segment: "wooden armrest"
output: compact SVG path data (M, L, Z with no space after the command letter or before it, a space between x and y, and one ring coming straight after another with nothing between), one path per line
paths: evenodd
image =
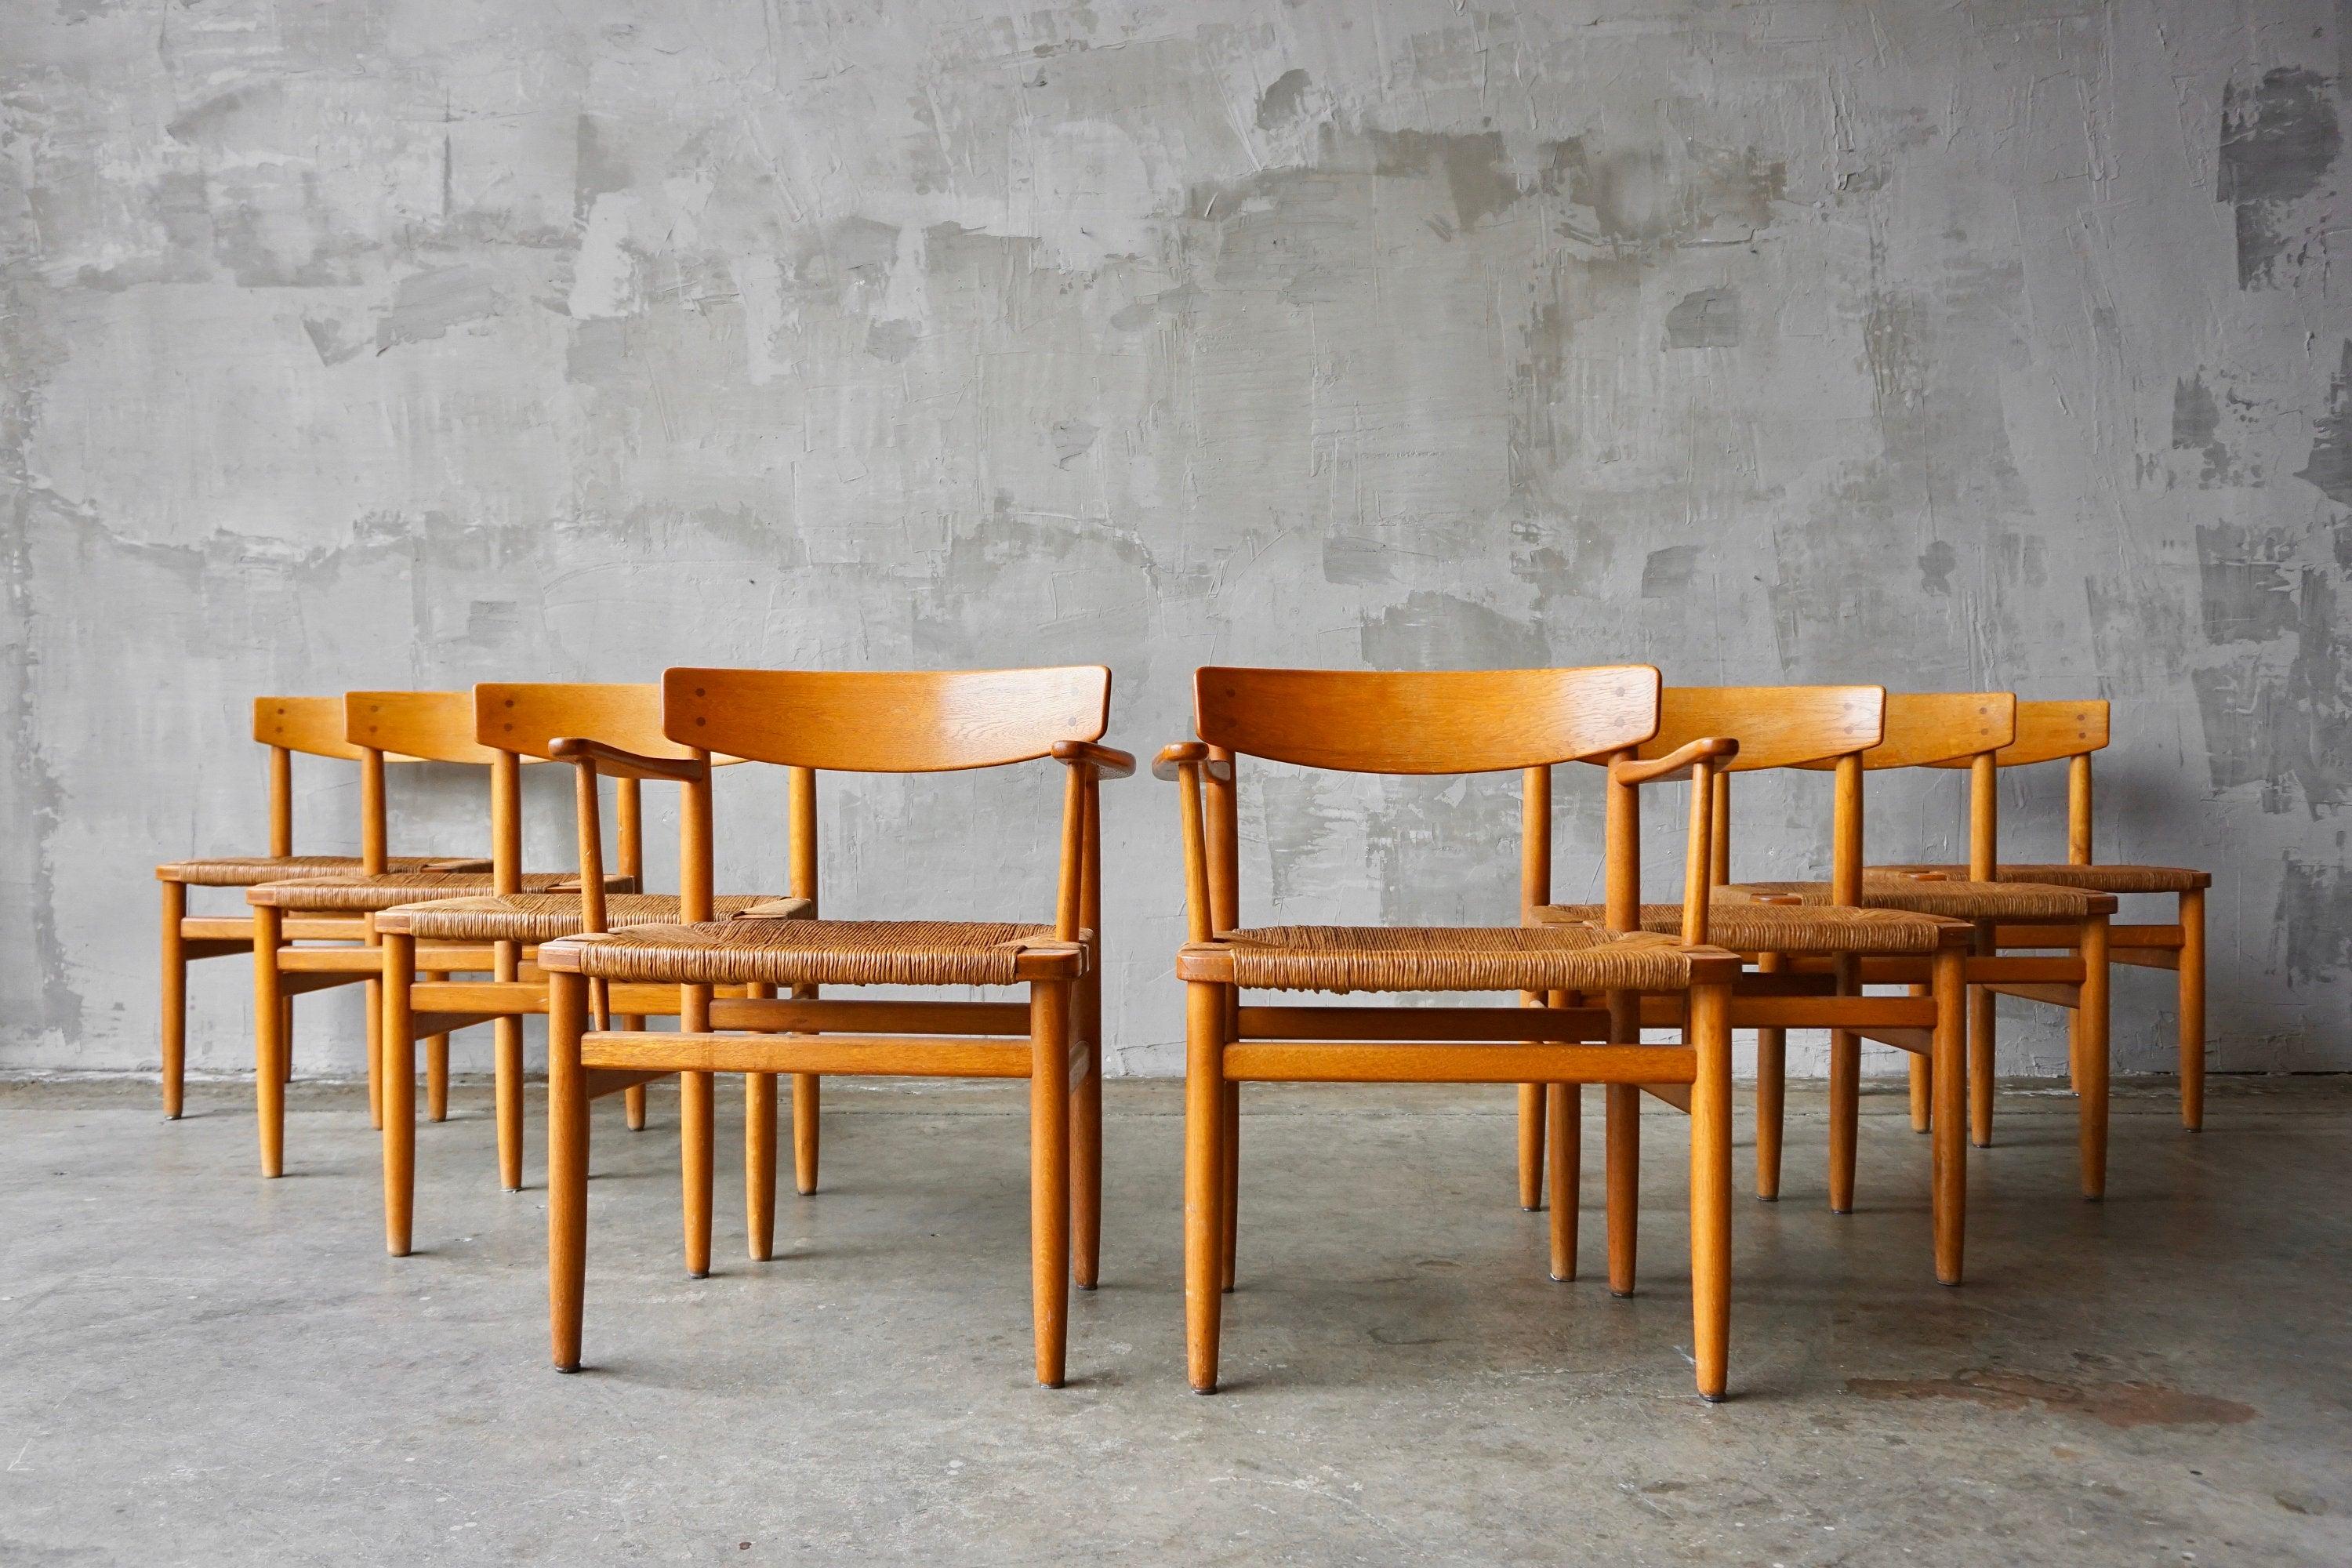
M1199 764L1208 776L1221 782L1232 782L1232 763L1212 758L1207 744L1195 741L1172 743L1163 748L1153 762L1152 770L1155 778L1172 783L1178 779L1181 766L1190 763Z
M1737 755L1739 742L1730 738L1702 738L1689 742L1664 757L1645 762L1622 758L1609 764L1612 782L1622 784L1640 784L1685 776L1694 764L1707 761L1726 761Z
M687 783L706 779L709 763L690 758L656 758L641 755L596 741L582 738L558 738L550 742L549 753L554 760L593 765L598 773L614 777L660 780Z
M1122 778L1131 776L1136 768L1136 759L1129 753L1094 742L1065 741L1054 742L1050 753L1056 760L1071 765L1090 765L1103 778Z

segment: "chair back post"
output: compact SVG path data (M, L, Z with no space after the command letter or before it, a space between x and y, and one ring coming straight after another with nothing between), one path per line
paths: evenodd
M1852 752L1836 758L1833 778L1832 901L1839 905L1858 905L1861 901L1864 846L1864 765L1861 752Z
M1076 942L1079 929L1084 879L1086 799L1085 778L1087 770L1076 766L1066 769L1065 795L1057 881L1055 928L1056 941Z
M493 893L503 898L521 892L521 839L520 762L516 753L501 749L495 751L490 768Z
M616 778L616 828L618 869L622 875L634 879L639 887L643 887L643 818L641 781L634 777Z
M575 763L575 823L577 868L580 879L583 933L604 933L606 917L598 772L593 761L583 759Z
M809 900L814 912L819 890L817 828L817 775L814 768L787 767L788 854L788 891L791 896Z
M1213 931L1220 933L1240 928L1238 803L1238 760L1232 749L1212 743L1208 748L1210 765L1203 787L1207 833L1209 910Z
M272 743L269 747L268 783L268 853L272 858L282 858L292 855L292 803L291 752L287 747Z
M707 768L698 777L684 784L680 814L679 881L682 923L704 923L713 919L714 866L711 776ZM696 759L708 763L709 753L697 750Z
M2087 750L2068 758L2068 864L2086 866L2094 863L2092 757Z
M1969 774L1969 877L1971 881L1984 882L1996 879L1998 861L1998 772L1993 753L1986 751L1971 758Z
M387 812L384 784L384 756L380 749L362 746L361 758L362 778L361 802L362 820L362 874L371 877L384 875L388 862L387 839Z
M1186 889L1187 942L1202 944L1212 940L1213 922L1211 910L1211 879L1201 784L1202 764L1197 762L1183 762L1176 768Z
M1552 873L1552 772L1550 764L1539 764L1522 769L1521 921L1530 918L1534 910L1551 902Z
M1716 858L1715 786L1723 776L1706 761L1694 763L1690 779L1683 908L1682 942L1686 945L1704 945L1707 940L1707 923Z
M1611 931L1621 934L1640 930L1640 801L1638 786L1619 782L1611 772L1604 770L1604 923ZM1616 752L1611 761L1634 758L1634 750L1629 749Z
M1713 795L1710 823L1711 847L1709 865L1709 887L1727 885L1730 880L1730 819L1731 770L1725 768L1715 772L1712 784Z

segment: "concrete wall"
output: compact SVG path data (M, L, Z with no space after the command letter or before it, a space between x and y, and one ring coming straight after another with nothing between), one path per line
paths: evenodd
M2352 538L2352 313L2344 199L2352 6L2313 0L1973 0L1964 5L1580 0L1499 11L1435 0L980 7L864 3L25 4L1 14L7 689L0 817L0 1065L62 1068L152 1064L154 860L259 845L261 758L243 736L252 694L516 678L646 679L670 662L925 667L1099 659L1118 672L1113 741L1142 751L1184 733L1189 669L1208 659L1376 667L1651 660L1679 682L1849 679L2114 699L2101 855L2212 867L2217 1068L2352 1068L2345 822L2352 749L2343 611ZM1245 797L1253 917L1510 920L1516 783L1258 776ZM1056 784L1042 769L995 780L841 781L824 804L831 910L1045 913ZM1113 1061L1129 1072L1173 1067L1181 896L1172 791L1143 780L1110 792ZM1827 849L1818 779L1743 791L1741 875L1817 872ZM1957 853L1958 788L1945 778L1876 792L1874 856ZM731 885L778 880L781 781L739 777L719 805ZM403 793L403 837L435 850L479 846L478 781L434 775ZM215 963L196 988L198 1065L249 1062L242 963ZM2121 1066L2169 1064L2168 987L2132 973L2118 983ZM2061 853L2060 778L2004 787L2011 847ZM1593 889L1591 777L1563 780L1563 894ZM306 846L352 844L351 780L305 770ZM356 1063L354 1004L306 1003L310 1061ZM2021 1010L2007 1065L2052 1070L2059 1037ZM533 848L563 865L562 781L546 779Z

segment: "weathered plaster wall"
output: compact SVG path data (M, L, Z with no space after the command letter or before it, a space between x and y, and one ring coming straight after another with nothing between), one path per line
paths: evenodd
M1118 671L1114 740L1141 751L1183 732L1189 668L1204 659L1370 666L1653 660L1681 682L1838 679L2112 697L2120 740L2102 760L2106 855L2213 867L2216 1066L2352 1068L2344 810L2352 784L2347 577L2352 571L2352 284L2342 274L2352 6L2313 0L1847 0L1088 4L1014 10L866 3L20 4L0 11L7 567L0 1063L59 1068L153 1063L153 860L259 844L259 757L242 736L252 693L521 678L647 679L668 662L892 666L1104 660ZM1511 919L1515 782L1285 778L1247 794L1256 915ZM1047 910L1052 780L844 781L824 803L832 910ZM1171 792L1144 780L1108 802L1114 1061L1130 1072L1173 1066L1180 897ZM1811 779L1743 793L1742 874L1819 869L1822 796ZM1879 790L1872 849L1885 858L1955 851L1954 780ZM777 782L732 779L719 808L733 884L776 881ZM248 1061L243 964L215 963L195 987L197 1063ZM2168 1065L2170 1014L2158 976L2123 976L2116 1039L2125 1068ZM419 847L472 847L476 784L445 776L404 797ZM2057 852L2061 780L2016 780L2004 804L2013 849ZM1591 781L1564 781L1564 894L1591 889ZM350 781L306 771L305 838L350 844ZM356 1013L348 999L306 1004L310 1058L355 1063ZM2056 1035L2020 1012L2009 1065L2055 1068ZM533 845L562 865L560 789Z

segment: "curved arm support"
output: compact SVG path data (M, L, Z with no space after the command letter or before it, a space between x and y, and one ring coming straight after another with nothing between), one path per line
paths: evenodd
M1609 763L1611 780L1616 784L1635 785L1689 777L1694 767L1702 763L1715 763L1717 769L1738 754L1738 743L1735 738L1701 738L1691 742L1663 757L1647 761L1622 758Z
M601 742L582 738L558 738L550 742L549 755L554 760L589 765L604 775L618 778L651 779L688 784L708 779L710 763L696 758L656 758L635 753Z
M1129 753L1094 742L1064 741L1055 742L1051 749L1051 754L1055 760L1075 767L1091 767L1098 778L1125 778L1132 775L1136 768L1136 759Z

